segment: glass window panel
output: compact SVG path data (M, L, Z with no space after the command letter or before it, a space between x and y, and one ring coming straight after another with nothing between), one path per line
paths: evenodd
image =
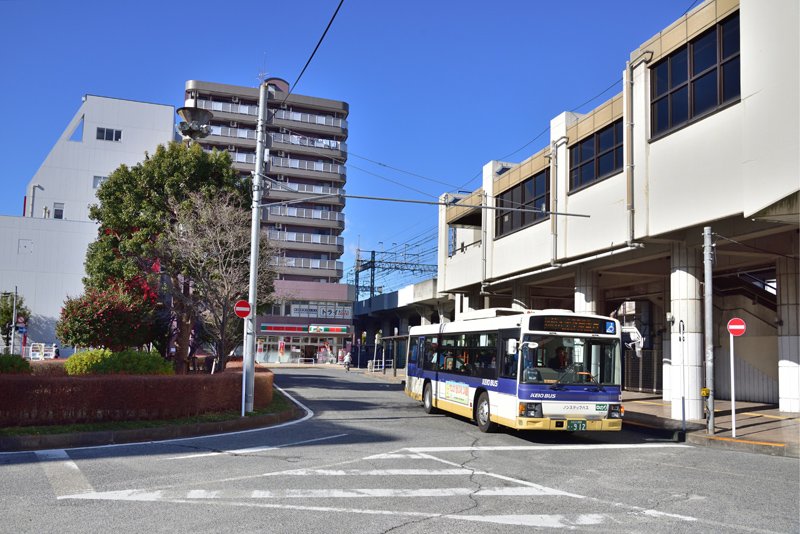
M96 139L100 140L104 140L105 136L105 129L103 128L97 128L97 130Z
M692 108L693 116L697 116L717 106L717 73L716 69L693 81L692 83L693 87Z
M665 93L669 89L668 78L668 61L664 61L652 69L653 78L652 82L653 86L653 95L657 97Z
M105 140L113 141L114 131L111 129L106 129L105 132Z
M591 182L595 178L594 161L592 160L585 164L581 168L581 185Z
M580 143L581 157L580 161L582 162L586 161L591 158L593 158L595 153L594 149L594 145L595 141L594 136L590 136L589 138L585 140Z
M523 185L523 191L524 193L523 198L523 202L526 203L530 202L535 196L535 178L533 178L526 180Z
M598 132L598 152L602 153L603 152L610 149L614 146L614 126L610 126Z
M614 169L614 151L610 151L598 157L598 175L602 177L603 176L611 173Z
M547 172L543 172L536 175L535 180L535 191L536 195L540 195L547 190Z
M580 183L579 184L580 178L580 172L579 168L576 168L571 170L570 175L570 179L571 189L573 189L579 187Z
M122 134L121 130L115 130L115 136L114 140L117 141L121 141L121 134Z
M520 207L523 202L522 198L523 190L521 186L516 186L511 190L512 194L512 203L513 201L512 207Z
M621 144L623 141L623 120L619 120L614 124L615 134L615 140L616 144Z
M615 169L619 170L623 168L623 148L624 147L620 146L615 149L614 154L615 152Z
M714 30L701 37L692 43L692 56L693 64L692 73L695 75L714 65L717 61L716 30Z
M687 50L685 47L670 56L670 87L674 88L687 81L688 75Z
M682 87L682 88L674 92L670 96L671 103L670 116L670 125L674 127L688 121L688 87Z
M723 79L722 80L722 100L725 102L732 100L740 96L740 60L738 56L722 66L722 72Z
M569 150L570 165L572 168L577 167L580 160L580 145L576 145Z
M727 58L739 52L740 50L740 40L739 17L738 15L726 21L721 25L722 39L722 59Z
M663 98L653 104L652 116L651 118L653 125L653 133L659 133L667 130L669 126L668 119L668 98Z

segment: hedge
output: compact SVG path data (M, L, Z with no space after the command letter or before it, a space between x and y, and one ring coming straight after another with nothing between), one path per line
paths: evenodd
M129 349L117 352L112 352L107 349L92 349L72 356L65 362L65 371L70 375L105 374L156 375L174 374L174 370L171 363L163 359L159 353L139 351Z
M56 377L52 376L0 375L0 389L4 401L0 405L0 426L19 426L84 423L131 420L166 419L189 417L205 413L241 409L242 377L240 373L222 373L212 375L140 376L128 375L79 376ZM255 373L255 409L267 407L272 401L273 374L269 372Z
M13 354L9 355L0 355L0 374L31 374L31 368L30 363L19 355Z

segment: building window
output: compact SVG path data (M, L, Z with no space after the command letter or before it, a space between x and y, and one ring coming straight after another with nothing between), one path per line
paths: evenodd
M651 120L653 136L673 130L739 99L740 95L740 45L739 14L737 13L671 53L651 68Z
M64 203L54 203L53 206L53 218L56 219L63 219L64 217Z
M106 181L108 177L106 176L94 176L93 179L93 188L95 189L99 188L102 183Z
M548 168L495 197L497 209L495 211L495 237L500 237L533 224L549 217L550 187L550 174ZM513 208L539 211L515 211L503 208Z
M114 141L118 142L121 141L122 131L108 128L97 127L97 133L96 140Z
M623 135L622 118L617 121L577 143L570 148L570 192L623 170Z

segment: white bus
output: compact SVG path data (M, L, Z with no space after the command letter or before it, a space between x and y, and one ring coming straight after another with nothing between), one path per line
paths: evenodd
M442 410L473 419L482 432L491 432L499 425L521 430L616 431L621 429L624 410L621 404L621 372L622 334L619 322L615 318L574 313L568 310L522 310L495 308L464 314L460 320L447 323L418 326L410 328L405 390L407 395L422 402L426 413ZM629 334L639 347L642 338L633 327Z

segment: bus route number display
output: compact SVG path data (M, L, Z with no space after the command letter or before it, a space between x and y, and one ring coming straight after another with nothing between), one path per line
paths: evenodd
M569 332L587 334L607 334L616 335L616 329L614 321L610 321L601 319L587 317L573 316L531 316L529 326L530 330L544 331L549 332Z

